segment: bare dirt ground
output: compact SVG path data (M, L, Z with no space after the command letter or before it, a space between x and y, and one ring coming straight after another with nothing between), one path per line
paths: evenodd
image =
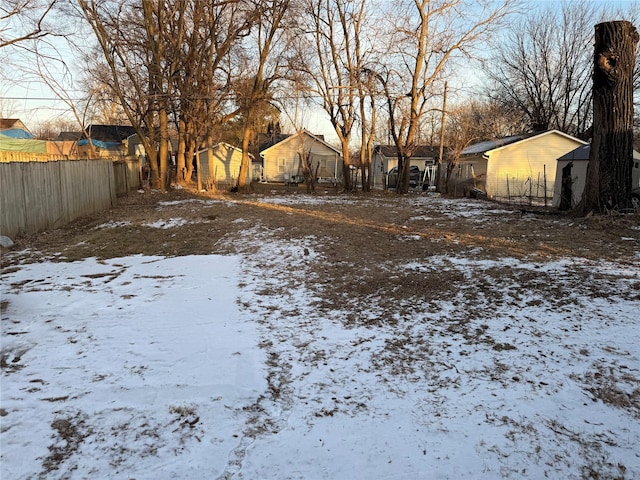
M261 322L270 323L273 333L260 346L268 352L270 400L284 404L292 394L291 366L280 358L279 345L289 342L299 354L299 363L318 369L326 352L296 338L296 333L308 327L304 310L311 307L318 318L339 314L346 328L366 327L373 332L394 332L375 358L373 367L386 378L399 377L417 378L444 369L437 358L448 358L449 350L437 356L427 340L436 332L444 338L461 337L465 343L505 355L516 347L489 320L505 317L504 332L517 326L509 312L527 307L536 312L561 311L566 331L581 330L581 319L571 312L577 294L589 301L616 296L630 302L640 302L640 279L636 275L640 252L640 213L579 218L548 211L414 193L402 197L390 192L342 194L327 189L310 196L300 189L259 184L251 193L207 195L187 190L135 193L123 198L110 210L84 218L63 228L17 239L10 255L3 255L2 272L7 273L21 264L43 260L71 261L92 257L107 259L139 254L165 256L236 254L253 257L251 268L273 272L273 278L261 284L264 305L243 305ZM640 419L640 380L634 371L620 375L596 362L588 371L578 366L575 380L595 399L625 411L631 418ZM503 388L516 384L539 382L536 371L513 371L507 363L499 363L486 377ZM437 312L442 298L452 301L452 310L442 311L438 323L429 326L428 334L416 335L412 311L417 304L423 313ZM299 248L298 257L260 259L260 243L279 238ZM302 283L313 293L313 305L298 306L300 312L285 310L278 300ZM607 472L606 457L593 459L589 441L580 439L586 452L583 478L609 478L596 472ZM544 264L569 258L577 261L560 277L544 268ZM589 358L587 347L566 346L568 362ZM562 337L549 338L533 328L532 345L559 342ZM283 327L270 317L286 316L300 325ZM74 433L62 422L51 427L70 438ZM375 315L365 315L363 305L375 299ZM476 265L466 270L442 259ZM548 378L535 388L552 388ZM261 429L274 419L260 419ZM432 259L438 259L433 268L424 268ZM321 410L319 415L333 415L333 410ZM322 261L302 261L314 255ZM599 269L602 264L619 266Z
M269 202L270 197L288 195L309 198L303 190L272 185L257 185L252 193L209 195L187 190L176 190L166 193L153 192L135 193L123 198L110 210L86 217L60 229L16 239L14 250L30 250L58 256L69 261L86 257L111 258L134 254L178 256L192 254L227 253L216 246L216 241L227 235L241 235L249 223L235 221L241 218L253 224L258 223L287 238L302 238L310 235L331 238L324 253L338 264L342 262L366 264L369 269L392 256L395 260L423 258L427 256L467 251L472 248L481 248L486 256L519 256L540 255L548 257L577 256L593 260L617 260L634 257L640 240L640 212L633 214L577 218L540 209L494 204L497 215L489 222L478 221L473 215L461 216L442 210L427 210L419 205L412 207L410 199L424 194L409 194L409 199L392 193L381 193L340 195L330 190L323 191L310 198L338 197L338 202L306 201L287 206ZM160 229L142 225L165 221L171 218L182 218L187 228ZM416 235L432 241L427 252L420 242L405 242L400 236ZM234 203L231 209L218 202L206 202L213 199ZM95 228L110 223L123 228Z
M319 253L329 261L315 266L308 279L323 291L324 301L335 305L350 298L387 297L390 302L418 298L423 302L458 291L466 281L456 270L439 270L431 274L406 269L390 277L388 262L404 265L438 256L494 260L507 257L518 259L533 258L544 261L572 257L593 261L635 262L640 248L640 213L582 218L528 208L433 196L431 200L422 193L399 196L392 192L340 194L328 189L309 196L301 189L271 185L256 185L252 193L209 195L187 190L135 193L123 198L110 210L84 218L60 229L17 239L15 249L25 252L2 262L5 268L15 261L37 261L43 254L64 261L95 257L102 259L138 254L168 256L207 254L253 253L234 249L233 237L245 239L255 225L269 231L272 237L292 240L316 237ZM473 280L477 291L493 291L497 285L509 283L510 268L485 270L482 276ZM584 269L584 290L595 296L605 295L593 280L599 273ZM552 280L535 283L535 289L553 297L563 297ZM181 228L160 228L173 220L182 223ZM518 283L531 283L534 279L517 278ZM474 214L473 205L479 205L482 215ZM299 268L295 260L288 260L292 269ZM414 236L428 242L407 241ZM283 195L292 201L281 202Z

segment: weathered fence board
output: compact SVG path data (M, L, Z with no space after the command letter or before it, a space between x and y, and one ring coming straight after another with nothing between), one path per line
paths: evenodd
M0 162L0 235L14 237L18 235L34 233L61 226L82 216L110 208L116 201L116 182L114 176L113 160L109 159L73 160Z
M117 196L122 196L127 194L131 191L140 188L141 184L141 162L137 159L128 159L124 160L119 160L114 162L114 177L116 184L116 190Z

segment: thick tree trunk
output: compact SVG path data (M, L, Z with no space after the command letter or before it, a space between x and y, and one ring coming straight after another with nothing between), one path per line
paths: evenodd
M594 211L602 213L631 207L631 191L633 160L633 72L635 60L635 52L639 37L635 28L629 21L614 21L595 25L595 41L593 87L593 133L587 177L581 204L581 210L584 215Z

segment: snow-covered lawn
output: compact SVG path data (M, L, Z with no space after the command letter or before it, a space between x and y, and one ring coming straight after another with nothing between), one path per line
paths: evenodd
M468 255L440 256L402 266L419 274L436 271L463 280L454 296L443 296L422 305L398 305L391 317L384 298L366 298L357 312L346 303L318 308L320 283L309 282L315 266L325 262L316 237L287 240L256 224L240 238L225 238L240 254L172 257L131 256L101 261L92 258L69 263L48 260L5 269L2 276L1 480L36 478L206 479L213 478L276 479L640 478L640 258L593 262L575 256L558 259L480 258L472 248ZM184 228L184 220L169 217L154 228ZM478 288L486 273L502 271L509 275ZM474 218L501 212L493 206L474 210ZM283 196L268 201L280 204L301 200ZM593 272L592 285L584 285L585 272ZM389 276L399 267L389 259ZM540 287L551 278L552 288Z

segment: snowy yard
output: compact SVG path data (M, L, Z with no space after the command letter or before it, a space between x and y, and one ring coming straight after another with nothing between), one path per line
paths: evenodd
M40 478L213 479L353 479L640 478L640 229L637 225L618 237L636 256L594 258L565 250L546 255L509 248L502 255L490 254L468 234L434 234L427 225L437 221L467 222L488 231L515 220L510 212L488 203L413 196L394 200L396 208L412 210L403 226L379 228L376 244L388 241L391 249L410 247L412 260L383 255L370 262L361 258L335 260L330 253L356 237L337 238L329 230L303 233L239 215L233 200L165 202L153 210L158 218L98 222L93 232L139 227L169 237L190 228L207 228L224 218L225 227L239 230L211 239L212 253L175 256L138 254L102 259L98 256L62 262L64 255L29 253L34 262L23 260L24 251L3 252L1 346L1 480ZM250 203L312 210L323 203L340 212L349 209L349 197L281 196L252 198ZM204 206L216 214L200 220L180 216L175 207L192 210ZM555 220L518 218L542 231Z

